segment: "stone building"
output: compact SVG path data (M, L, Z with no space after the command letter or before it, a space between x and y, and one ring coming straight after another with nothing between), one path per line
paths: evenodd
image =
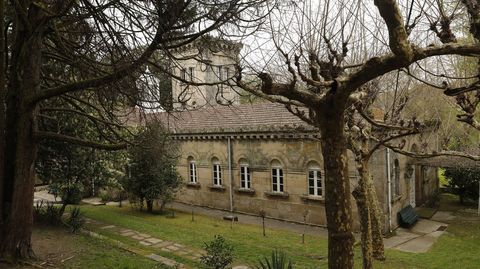
M268 217L297 222L304 222L304 214L308 213L307 222L318 225L326 225L324 197L325 191L323 161L318 131L287 111L282 105L271 103L260 103L234 106L219 106L162 115L162 119L171 131L174 139L180 143L181 149L180 161L177 167L186 184L177 197L177 201L194 205L258 215L263 209ZM370 165L378 197L385 216L385 230L397 227L397 212L409 204L415 207L427 201L439 189L436 169L414 165L412 160L387 149L381 149L373 157ZM352 156L350 156L350 180L352 188L357 184L357 174ZM352 196L352 207L356 213L356 206ZM416 147L411 140L406 147Z
M228 86L228 80L232 78L235 65L241 45L229 42L206 38L173 52L178 60L174 73L178 76L172 83L174 100L177 112L169 114L163 113L159 116L172 133L173 138L181 144L181 157L177 168L186 184L176 199L180 202L230 211L257 215L264 211L267 217L303 223L305 214L307 223L326 226L324 197L325 191L323 161L318 131L292 114L282 105L267 102L255 104L240 104L236 89ZM409 205L415 206L425 203L438 189L437 169L416 165L408 158L384 148L374 154L370 165L377 193L385 218L385 231L397 227L397 212ZM352 190L357 183L357 174L352 156L350 156L350 179ZM405 145L413 150L416 146L413 139ZM356 205L352 196L352 207L356 216ZM224 85L211 85L222 80Z

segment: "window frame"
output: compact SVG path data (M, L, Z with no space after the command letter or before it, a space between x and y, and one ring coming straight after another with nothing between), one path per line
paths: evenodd
M222 186L222 169L220 164L218 160L216 160L212 162L212 180L213 186Z
M280 162L278 162L279 164L272 165L271 168L271 180L272 192L275 193L285 193L285 181L283 168Z
M251 189L251 173L250 166L246 163L242 163L244 164L240 164L240 188L243 189Z
M193 160L189 160L188 168L189 176L189 183L194 183L194 184L198 183L198 179L196 163L195 160L191 159Z
M320 168L313 168L309 167L307 171L307 182L308 196L318 197L320 198L324 198L325 194L324 190L325 190L324 176L323 178L322 176L322 172ZM314 177L313 178L309 177L311 172L313 172ZM312 179L313 181L313 186L310 184ZM311 190L313 190L313 194L312 195ZM320 188L318 185L320 182ZM319 196L319 190L321 194Z

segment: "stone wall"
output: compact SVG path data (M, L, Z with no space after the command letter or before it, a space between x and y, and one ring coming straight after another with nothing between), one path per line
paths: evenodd
M308 196L308 187L307 172L309 164L317 164L320 168L324 165L319 141L304 139L264 139L260 140L248 139L236 139L231 142L232 148L233 207L235 211L259 215L260 210L264 210L269 217L299 222L303 222L303 216L308 209L309 211L307 222L319 225L326 225L324 201L321 197ZM185 182L189 182L188 169L188 158L195 160L199 185L189 186L187 183L176 199L182 202L226 210L230 210L230 183L228 167L228 155L227 140L187 140L181 141L182 155L178 166L178 170ZM372 157L371 167L378 196L381 204L385 205L386 178L385 165L385 151L381 150ZM285 195L272 195L271 160L278 160L282 165L284 176L284 187ZM251 191L240 190L240 172L239 165L240 161L248 161L251 173ZM212 162L214 158L220 160L222 171L222 188L213 187L213 175ZM350 162L350 175L352 190L357 180L354 162ZM352 196L352 205L356 219L356 207ZM322 178L325 172L321 168Z

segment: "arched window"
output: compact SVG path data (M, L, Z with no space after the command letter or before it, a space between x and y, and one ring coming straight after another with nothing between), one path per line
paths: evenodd
M277 160L273 160L271 163L271 167L272 185L272 191L274 192L278 192L283 193L284 191L284 180L282 164Z
M216 186L220 186L222 185L221 174L221 167L218 158L214 157L213 159L212 157L212 161L213 179L213 185Z
M197 175L197 171L196 164L194 158L190 156L188 159L189 181L192 183L197 183L198 181Z
M245 189L250 189L251 187L251 176L249 164L246 159L241 159L239 163L240 171L240 188Z
M318 196L323 197L324 195L324 183L320 167L317 162L310 162L308 166L308 194L312 196Z
M393 166L394 178L394 194L395 196L399 196L401 194L400 191L400 167L398 159L395 159L394 162Z

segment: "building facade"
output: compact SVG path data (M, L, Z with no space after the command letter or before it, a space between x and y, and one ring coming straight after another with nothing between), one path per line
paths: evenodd
M170 129L175 140L180 144L181 156L177 169L186 184L177 196L177 201L194 205L250 214L259 215L264 211L267 217L296 222L306 222L317 225L326 225L325 206L325 192L323 161L318 131L306 124L286 110L282 105L270 103L262 103L251 105L240 105L232 107L221 106L190 111L179 112L163 117L164 122ZM376 190L384 215L385 232L398 226L397 213L407 205L415 206L426 202L438 189L436 169L414 165L413 160L384 148L375 152L370 164ZM350 152L349 161L351 191L357 184L358 178L353 157ZM352 196L352 207L356 218L356 205ZM405 146L413 147L413 141Z

